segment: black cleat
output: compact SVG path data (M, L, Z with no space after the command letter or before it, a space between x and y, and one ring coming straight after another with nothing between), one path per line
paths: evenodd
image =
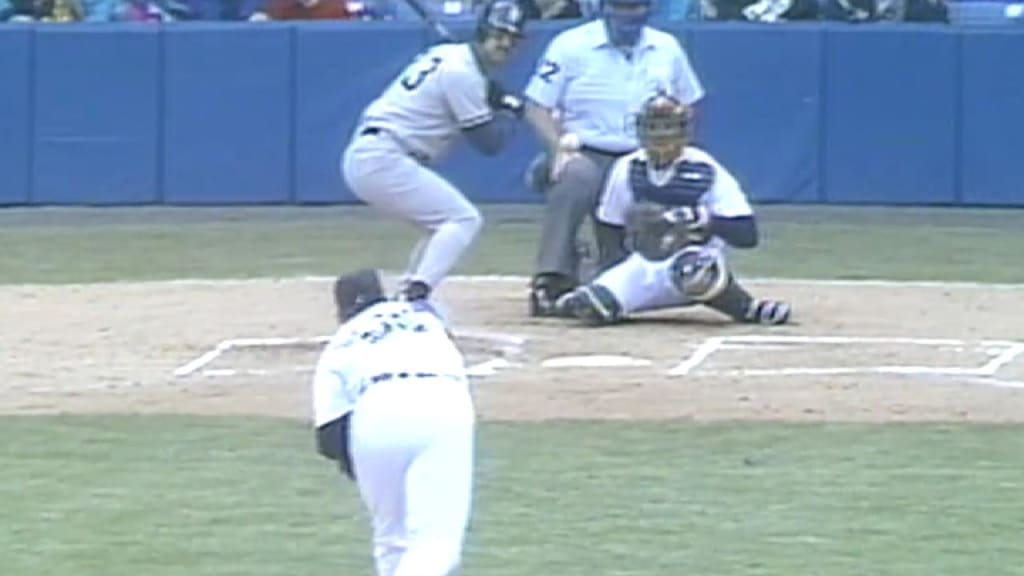
M416 280L406 284L399 294L399 299L409 302L428 299L432 289L424 282Z
M559 315L557 309L557 300L563 295L572 291L575 283L557 274L544 274L535 277L531 284L529 299L529 313L531 317L555 317Z
M547 288L543 286L540 286L531 288L529 299L529 315L532 317L552 317L557 315L557 300L551 297Z

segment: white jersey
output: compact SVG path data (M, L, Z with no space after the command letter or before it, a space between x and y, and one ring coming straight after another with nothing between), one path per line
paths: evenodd
M635 189L637 180L656 195L659 190L664 190L675 184L683 195L692 194L695 203L707 209L709 214L725 218L748 216L753 214L752 207L735 177L708 153L694 146L687 146L677 160L669 167L659 172L654 172L647 163L646 152L642 149L617 159L610 170L596 213L599 221L618 226L624 226L628 209L644 195L645 191ZM721 249L725 243L721 238L713 237L708 243L708 248Z
M431 161L442 156L462 130L482 124L492 119L494 113L487 102L487 80L479 66L469 44L441 44L428 49L407 66L382 94L364 110L360 128L369 126L378 127L387 131L412 154Z
M661 90L686 104L692 104L703 97L704 91L684 51L674 36L650 27L645 27L630 57L609 41L603 20L595 20L561 32L550 43L525 91L526 97L540 105L561 112L563 131L577 134L584 145L614 152L629 152L638 147L634 123L645 102Z
M314 424L319 427L352 411L365 389L386 378L435 376L448 379L456 386L467 386L464 359L449 336L445 325L429 305L423 302L407 302L387 301L372 306L340 326L321 354L316 367L313 385Z

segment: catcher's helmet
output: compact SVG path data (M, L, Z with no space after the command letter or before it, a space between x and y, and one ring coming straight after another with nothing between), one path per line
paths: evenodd
M641 112L636 118L636 129L641 146L646 152L648 159L657 167L664 167L673 162L682 152L688 140L688 135L690 112L688 107L678 100L664 93L658 93L646 101Z
M477 34L478 40L482 41L495 31L501 31L519 37L523 36L525 30L526 18L525 12L517 0L491 0L485 4L477 23Z
M337 309L338 322L345 322L369 307L386 299L380 277L377 271L367 269L340 275L334 285L334 298Z

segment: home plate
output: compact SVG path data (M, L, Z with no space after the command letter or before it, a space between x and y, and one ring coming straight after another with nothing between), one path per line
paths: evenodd
M563 356L551 358L542 362L541 366L545 368L574 368L597 367L639 367L651 365L651 361L644 359L626 356L612 355L583 355L579 356Z
M489 360L470 366L466 368L466 374L469 376L475 376L479 377L495 375L499 369L510 367L511 365L507 360L498 358Z

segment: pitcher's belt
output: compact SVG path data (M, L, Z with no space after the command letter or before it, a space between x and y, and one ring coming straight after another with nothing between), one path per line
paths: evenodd
M439 374L424 372L389 372L375 375L369 378L370 384L375 384L392 380L401 380L414 378L417 379L440 378L447 376Z

